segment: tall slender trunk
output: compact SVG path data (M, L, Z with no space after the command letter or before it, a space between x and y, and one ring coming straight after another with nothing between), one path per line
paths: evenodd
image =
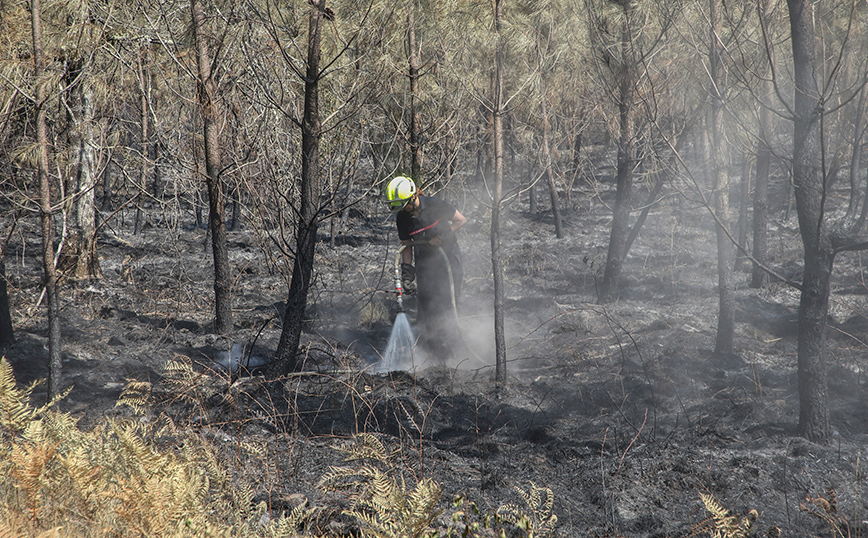
M5 265L5 254L6 244L0 244L0 349L15 342L14 330L12 323L10 304Z
M805 0L787 0L790 16L795 89L794 112L793 180L800 231L804 248L804 274L799 307L798 332L798 379L800 408L799 427L801 434L814 442L827 443L831 436L828 401L826 364L823 355L825 347L825 333L834 250L823 216L824 186L822 164L820 123L821 105L815 69L813 1Z
M623 4L624 16L621 49L623 63L619 88L619 134L617 164L616 194L606 264L598 295L600 303L607 303L616 299L619 291L622 265L626 254L626 240L629 233L629 216L632 208L634 153L634 117L635 113L634 100L636 69L633 58L631 23L635 0L625 0Z
M141 135L140 154L139 179L134 227L134 235L140 235L144 224L143 204L146 199L147 187L147 179L149 168L148 152L149 134L149 102L148 98L149 82L146 78L147 70L147 45L140 47L139 54L136 59L136 64L139 87L140 115L140 131Z
M44 75L41 18L41 0L31 0L31 23L34 57L34 69L37 143L38 147L37 172L39 187L39 202L42 239L42 259L49 331L48 336L49 365L48 386L48 400L60 394L62 387L62 364L61 331L59 315L59 301L57 289L57 276L53 240L53 231L48 151L49 147L47 131L45 89L42 79Z
M503 0L494 0L495 55L494 94L492 115L493 119L494 172L495 182L492 205L492 218L490 235L493 279L494 283L494 327L496 363L495 378L496 391L500 395L507 387L506 347L504 329L504 292L503 266L501 255L500 223L502 204L503 172L503 79L504 57L501 26L503 5Z
M554 178L550 142L550 122L548 112L548 107L545 83L545 75L543 74L540 80L540 84L542 144L543 157L545 162L545 173L549 190L552 213L555 229L555 234L558 239L563 237L557 190ZM542 53L542 45L538 42L537 44L540 56Z
M726 168L727 158L726 140L723 123L723 68L720 55L721 44L719 40L722 29L719 0L710 0L711 33L710 38L710 56L711 78L710 89L712 100L710 122L712 147L710 147L713 182L713 201L718 220L727 226L729 222L729 176ZM722 225L715 228L717 248L719 309L717 332L715 346L715 354L721 356L731 356L734 349L735 305L733 278L734 249Z
M417 49L415 19L414 13L415 9L414 2L410 2L408 9L408 19L407 42L409 61L410 107L410 142L411 164L411 176L419 186L423 184L422 169L422 147L421 120L419 108L419 100L420 96L419 81L420 58Z
M856 102L853 123L852 152L851 152L849 176L850 192L850 200L848 206L847 215L851 217L855 216L859 203L861 191L860 186L859 175L861 171L861 165L863 149L865 102L867 93L864 85L860 90L858 99Z
M69 62L70 68L67 76L71 84L69 91L69 116L70 124L69 135L70 149L73 153L76 166L74 173L74 236L75 241L72 247L75 259L74 275L78 280L101 277L97 253L95 194L97 179L93 169L95 157L94 133L93 128L94 118L93 91L89 65L82 60Z
M204 11L200 0L191 0L191 10L195 35L198 67L197 95L203 121L207 187L209 200L209 221L214 265L215 315L214 331L221 334L229 332L233 328L231 299L231 271L228 258L227 234L225 220L224 186L221 175L221 151L219 135L219 124L221 116L218 110L216 82L213 78Z
M318 0L310 11L307 68L305 80L304 109L301 125L302 135L302 171L296 241L296 253L282 330L274 362L270 368L270 374L279 375L298 370L303 366L297 359L297 355L313 271L319 208L320 186L319 158L321 130L318 102L318 89L321 50L320 46L323 13L326 9L326 0Z
M753 206L753 239L752 252L753 258L760 264L753 263L750 288L760 288L767 279L767 275L760 265L766 265L768 260L769 176L772 153L770 146L771 124L770 113L766 107L762 107L760 111L760 121L761 139L757 141L755 180ZM770 82L766 82L765 87L765 94L771 98L773 90Z

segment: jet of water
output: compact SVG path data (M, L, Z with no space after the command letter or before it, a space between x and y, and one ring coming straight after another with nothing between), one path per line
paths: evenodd
M405 313L399 312L396 317L386 350L383 356L382 361L376 368L379 372L403 370L408 371L413 369L414 363L413 357L414 353L414 337L412 329L410 325L409 319Z

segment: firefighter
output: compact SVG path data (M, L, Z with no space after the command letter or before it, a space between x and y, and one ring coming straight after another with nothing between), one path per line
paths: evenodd
M423 328L422 343L443 361L452 356L452 345L459 339L455 307L460 297L463 274L460 249L457 241L456 232L467 223L467 219L449 203L439 198L422 195L412 178L397 176L388 183L386 194L390 208L397 213L396 221L398 234L403 246L412 242L412 248L405 248L401 254L402 279L405 286L415 281L418 301L417 322Z

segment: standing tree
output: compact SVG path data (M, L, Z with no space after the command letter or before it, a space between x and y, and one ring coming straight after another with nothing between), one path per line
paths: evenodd
M727 168L727 160L726 138L723 122L724 98L724 75L721 54L723 49L720 0L709 0L710 32L710 48L709 52L711 108L710 112L711 148L711 166L713 181L713 201L718 224L715 229L717 248L719 309L715 354L724 357L732 355L734 346L735 310L735 301L732 277L734 254L734 248L723 226L729 224L729 180Z
M14 329L13 329L5 265L5 253L7 242L3 242L0 246L0 349L15 342Z
M61 333L53 235L51 187L49 177L49 146L46 116L48 103L45 94L43 44L40 0L31 0L31 20L33 53L36 118L37 154L37 177L39 188L39 206L42 241L42 261L49 330L48 335L49 366L48 387L48 400L60 394L62 386L62 366Z
M100 278L101 274L97 252L96 207L96 186L97 180L96 161L97 149L95 141L94 127L96 119L94 96L94 86L98 83L93 71L93 62L102 40L102 29L90 20L90 2L68 4L65 9L73 8L67 15L68 26L62 50L66 67L64 81L68 88L64 96L67 113L67 136L69 144L69 183L71 187L71 205L73 212L72 256L74 261L73 275L78 279Z
M622 9L620 51L620 57L617 69L618 89L617 103L619 114L619 130L617 160L616 191L608 250L603 279L599 291L599 301L604 304L617 298L622 265L626 254L625 248L629 229L629 217L632 209L633 187L633 176L635 156L635 95L639 64L634 45L633 29L636 0L625 0L620 4Z
M229 264L225 215L224 187L221 175L222 169L220 134L221 113L219 107L216 82L208 43L209 37L206 27L205 15L201 0L191 0L191 10L195 42L198 71L197 88L197 100L203 120L206 172L206 178L209 200L209 223L211 234L214 270L215 307L216 311L214 328L217 333L226 333L233 328L231 300L231 269ZM147 124L147 115L143 114L143 126ZM141 144L145 148L146 140Z
M495 375L496 390L500 393L506 389L507 378L506 361L506 349L504 329L504 294L503 263L501 251L500 229L503 183L503 123L504 105L503 92L504 48L502 30L503 0L494 0L494 21L495 57L493 99L491 111L493 128L492 134L495 167L494 176L495 181L492 204L492 216L490 234L492 267L494 286L494 327L496 366Z
M314 267L314 258L319 215L320 181L320 167L319 158L321 131L321 124L319 112L319 94L321 46L321 33L324 17L332 12L326 8L326 0L312 1L309 11L309 27L306 71L304 79L304 94L303 115L301 123L301 156L302 166L300 190L300 203L296 225L296 249L292 275L280 339L270 373L279 375L299 370L302 364L296 360Z
M821 91L817 80L832 80L836 74L834 68L828 76L821 75L816 64L815 45L816 4L808 0L788 0L795 90L792 112L794 116L792 173L799 225L804 251L804 274L800 298L798 322L798 379L800 410L799 429L802 436L819 443L828 443L831 437L828 400L826 365L824 358L825 338L834 257L842 251L868 249L868 241L844 234L828 220L827 195L828 179L824 170L822 117L832 111L823 109L828 100L824 92L835 85L831 84ZM855 15L855 3L850 14L851 24Z

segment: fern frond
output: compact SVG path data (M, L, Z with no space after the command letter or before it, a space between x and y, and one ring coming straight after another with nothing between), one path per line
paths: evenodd
M729 510L722 506L712 495L700 493L700 498L707 511L711 514L711 518L701 522L692 528L691 537L703 533L709 533L715 538L747 538L755 521L759 515L756 510L750 510L746 516L740 517L731 514Z
M515 489L528 508L523 509L513 503L500 506L496 512L502 521L513 525L524 532L526 536L531 537L546 536L554 532L558 517L553 513L554 501L554 493L550 488L537 486L532 482L527 492L516 486Z
M126 406L131 408L133 412L139 415L144 415L148 413L152 407L152 384L149 382L144 382L131 379L126 379L127 382L123 389L116 403L115 407Z
M368 433L361 433L354 436L351 440L336 448L337 450L346 454L345 460L351 461L369 458L378 461L385 463L389 461L390 455L384 444L372 434Z

